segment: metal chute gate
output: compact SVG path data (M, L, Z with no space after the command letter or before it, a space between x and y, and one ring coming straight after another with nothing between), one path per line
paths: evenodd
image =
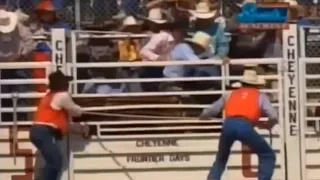
M213 162L217 150L221 120L217 119L210 122L201 122L194 118L175 118L169 115L172 110L184 109L190 111L198 111L207 104L185 104L175 97L186 97L192 95L218 95L226 92L225 86L231 80L240 79L240 76L229 76L229 65L225 66L214 60L186 62L125 62L83 63L77 62L77 54L81 46L89 37L104 38L111 38L115 36L128 36L128 34L103 33L100 35L95 32L81 31L72 31L70 44L66 44L64 30L53 30L51 36L53 52L52 57L54 62L45 64L36 63L3 63L2 68L46 68L47 75L55 67L59 66L64 72L75 77L70 93L77 99L100 99L105 105L84 107L84 109L95 111L106 111L120 114L126 111L154 111L166 113L167 119L145 118L116 121L112 119L105 121L93 120L87 123L94 128L96 133L89 141L79 136L71 136L63 143L66 154L66 167L62 175L62 180L85 180L89 178L97 180L111 179L126 180L139 180L156 179L181 180L206 179L207 173ZM316 59L305 57L302 51L304 42L302 28L298 34L296 25L290 25L290 29L283 31L283 58L247 59L232 59L231 64L250 64L254 63L275 66L277 70L274 74L264 75L266 79L273 82L274 86L261 90L274 97L274 106L279 110L280 124L272 130L272 146L277 155L276 169L273 179L282 180L310 180L319 179L320 162L317 157L320 146L314 132L319 126L310 129L306 127L306 122L319 122L318 118L306 113L312 107L319 106L317 102L310 102L310 93L320 93L317 87L310 88L305 82L311 80L319 80L319 76L306 74L306 66L318 63ZM34 156L35 150L28 140L28 127L30 123L23 123L18 121L17 136L18 141L16 146L12 144L13 123L2 120L0 128L1 146L2 162L0 166L0 179L12 179L16 176L23 176L24 180L32 180L36 170L33 166L39 167L39 156ZM200 65L209 64L221 67L222 77L190 78L146 78L142 79L137 77L114 79L77 79L78 69L101 68L136 67L151 67L173 65ZM206 81L221 81L222 90L169 92L138 92L107 94L82 94L79 84L92 83L138 83L172 81L182 81L180 80L193 81L199 80ZM257 179L257 169L258 161L256 156L249 153L247 148L237 142L233 147L232 153L223 179ZM18 98L36 98L41 97L42 93L20 93ZM36 107L18 107L17 112L33 112ZM46 79L24 80L32 84L43 83ZM269 142L270 136L267 130L258 130ZM111 104L116 99L126 99L127 104ZM0 112L13 112L13 108L1 108ZM11 94L1 94L1 99L11 98ZM16 162L14 164L12 148L8 147L15 147ZM1 85L18 81L1 80ZM183 117L183 112L179 112L178 116Z

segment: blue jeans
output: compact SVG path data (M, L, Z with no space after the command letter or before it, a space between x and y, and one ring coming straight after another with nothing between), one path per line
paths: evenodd
M224 171L228 160L233 143L237 140L246 145L255 153L257 154L259 159L258 174L258 180L270 180L274 172L276 159L275 154L272 149L268 144L263 138L263 137L256 132L253 127L252 124L245 119L239 118L227 118L223 124L222 132L220 137L218 151L215 162L212 167L208 176L208 180L220 180L222 175Z
M192 76L197 77L215 77L220 76L220 70L218 66L214 66L210 65L211 66L200 66L194 67L194 75Z
M40 174L42 180L57 180L60 176L63 166L63 156L62 151L58 142L59 141L56 136L54 132L53 128L43 125L33 125L30 131L30 139L33 145L40 151L45 162L45 165L42 172Z

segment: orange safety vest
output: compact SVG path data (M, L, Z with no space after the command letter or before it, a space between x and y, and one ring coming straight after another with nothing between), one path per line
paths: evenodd
M62 109L61 110L57 110L53 109L50 105L55 94L56 93L48 93L46 96L41 99L36 111L34 120L34 124L38 124L47 125L57 129L64 135L67 134L69 130L68 115L66 111Z
M230 117L242 117L254 123L258 121L261 116L260 102L259 101L260 93L258 89L250 88L239 88L241 89L234 90L229 97L225 104L225 114L227 118Z

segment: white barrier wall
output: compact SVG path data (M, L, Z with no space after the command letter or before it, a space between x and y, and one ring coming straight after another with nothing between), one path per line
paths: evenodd
M85 180L89 178L97 180L111 179L124 180L144 180L155 179L182 180L205 179L216 155L221 124L221 120L217 119L209 122L203 122L196 119L173 119L157 120L153 119L128 121L92 121L88 124L98 130L97 134L88 141L78 136L72 136L68 138L66 149L66 167L63 173L62 180ZM291 25L289 30L285 30L283 35L284 59L250 59L232 60L230 64L240 64L253 63L269 65L276 65L278 70L276 74L264 76L267 80L274 80L278 85L271 89L265 89L261 91L277 96L278 101L273 104L278 110L280 119L279 125L272 130L272 147L277 155L276 169L273 179L282 180L313 180L320 179L320 163L318 156L320 146L314 133L310 133L305 124L305 120L315 121L320 119L306 115L307 107L320 105L316 103L309 103L307 93L318 93L319 89L308 89L304 82L309 78L320 78L314 75L305 75L305 64L317 63L317 59L298 58L298 39L295 25ZM9 180L33 180L36 169L41 167L41 160L35 155L36 151L28 139L29 123L19 123L18 134L18 145L14 148L12 122L1 122L0 131L0 154L2 160L0 164L0 179ZM81 68L163 66L180 64L189 65L208 64L222 66L218 61L172 62L128 63L76 63L76 44L71 49L73 59L70 63L66 61L66 47L61 42L65 41L62 30L53 31L52 46L56 45L53 52L53 64L59 64L65 73L76 76L76 70ZM125 82L156 82L184 80L182 79L172 79L156 78L146 79L132 78L127 79L81 80L75 79L71 93L77 98L116 96L114 97L177 95L197 95L220 94L226 93L225 87L220 91L150 92L146 93L141 92L110 94L80 94L76 89L77 83L86 82L108 83ZM257 156L249 152L247 148L237 142L233 147L231 156L223 179L257 179ZM179 104L154 105L146 104L117 106L89 107L85 110L108 110L113 113L119 110L145 109L156 108L160 111L166 108L202 109L208 105L191 104L187 105ZM230 79L238 79L242 77L229 76L228 66L223 66L222 71L222 77L196 78L188 78L187 81L204 80L219 80L224 87ZM20 97L32 98L41 96L44 94L28 93L21 93ZM259 133L263 135L267 142L271 142L269 133L265 130L258 129ZM28 112L34 111L36 107L19 107L18 111ZM77 32L73 32L71 42L77 44L77 38L86 36L78 36ZM13 67L26 65L5 63L1 67ZM1 108L1 112L12 112L14 108ZM10 98L10 94L1 94L1 98ZM33 69L39 67L41 63L32 64ZM13 156L14 149L17 156L15 164ZM133 127L120 127L129 124ZM160 133L164 130L168 133Z

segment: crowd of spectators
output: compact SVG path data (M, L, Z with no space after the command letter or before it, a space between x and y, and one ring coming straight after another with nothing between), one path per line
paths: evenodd
M78 47L77 62L153 61L190 61L212 59L220 61L224 64L228 63L230 58L246 58L281 57L281 30L264 30L254 31L237 29L235 18L236 14L241 12L241 5L247 2L225 1L222 6L220 1L202 0L154 0L150 1L134 0L122 0L119 5L117 0L95 0L81 1L79 6L72 0L0 0L0 56L1 62L26 61L50 61L51 55L50 43L46 41L36 41L30 37L36 35L43 34L53 28L63 28L67 30L80 27L85 30L118 31L119 33L148 34L150 38L104 39L91 39L82 47ZM155 78L204 77L221 76L221 66L209 65L196 66L167 66L163 67L78 69L78 79L146 78ZM197 90L219 89L221 84L217 81L186 83L181 82L147 83L122 83L118 84L88 83L79 85L79 92L86 93L108 93L154 91L178 91L186 89ZM311 25L316 16L316 10L307 6L297 6L297 1L288 1L292 6L292 16L296 16L297 24ZM37 70L1 70L1 79L12 79L33 77L38 78L44 77L44 72ZM45 85L38 85L35 90L33 86L21 86L15 87L14 91L45 91ZM231 72L235 74L242 74L242 67L232 67ZM1 92L13 92L12 86L1 86ZM297 18L309 16L312 18L300 20ZM269 71L271 67L263 67L263 71ZM74 18L76 14L80 14L79 18ZM79 9L81 13L74 13Z

